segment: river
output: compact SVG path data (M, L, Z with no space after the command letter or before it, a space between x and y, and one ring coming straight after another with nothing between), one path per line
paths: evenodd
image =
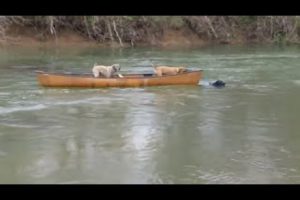
M73 48L0 48L0 183L44 183L67 184L105 183L122 184L185 184L296 183L300 183L300 112L299 108L300 92L300 46L212 46L195 49L168 49L144 48L129 49ZM120 63L122 71L152 72L151 63L171 65L186 65L191 69L204 69L204 77L198 86L169 86L134 88L75 89L67 88L43 88L38 84L34 71L39 70L82 73L90 73L94 62L107 64ZM225 81L227 86L221 89L210 87L204 84L217 79Z

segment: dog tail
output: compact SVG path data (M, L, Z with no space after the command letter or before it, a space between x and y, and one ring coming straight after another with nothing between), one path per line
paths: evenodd
M154 65L152 62L151 65L155 70L157 67L157 65Z
M151 66L154 68L156 68L156 67L153 63L152 59L150 59Z

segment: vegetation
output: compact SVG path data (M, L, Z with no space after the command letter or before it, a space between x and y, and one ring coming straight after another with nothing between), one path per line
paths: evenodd
M57 37L61 33L66 30L77 33L90 40L102 43L111 41L117 43L121 46L128 44L134 46L141 43L152 45L163 37L165 31L185 31L186 33L193 34L206 41L222 43L231 43L237 40L241 40L245 42L260 42L283 43L288 42L295 43L299 42L300 27L299 23L300 21L298 16L8 16L0 16L0 42L4 42L10 40L10 30L14 27L20 27L23 29L29 29L33 30L32 37L38 37L44 39L50 36Z

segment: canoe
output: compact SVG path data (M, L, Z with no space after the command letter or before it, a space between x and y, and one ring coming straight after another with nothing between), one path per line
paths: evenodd
M36 71L37 75L38 82L43 86L48 87L85 87L89 88L112 87L140 87L151 86L174 85L197 85L202 77L202 70L197 70L195 71L188 71L181 74L171 75L157 76L153 74L123 74L122 73L123 77L115 76L108 78L102 77L94 78L92 74L86 74L64 73L52 73L41 71Z

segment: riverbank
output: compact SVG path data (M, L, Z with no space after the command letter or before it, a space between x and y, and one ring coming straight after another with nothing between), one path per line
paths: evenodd
M49 46L53 45L60 46L80 46L121 47L159 47L163 48L178 47L195 47L216 44L268 44L272 43L285 44L299 44L300 40L300 18L297 16L0 16L0 44L8 46L12 45L27 46Z
M96 47L111 48L144 47L174 48L179 48L200 47L218 44L222 45L226 45L249 44L257 43L257 41L250 41L246 38L238 34L233 38L225 40L214 40L200 37L192 31L186 29L178 30L171 29L165 30L161 36L156 38L155 37L149 38L145 41L132 43L133 42L122 42L122 44L116 41L109 40L100 42L95 40L90 39L73 31L69 30L62 30L54 35L42 33L37 32L37 31L30 28L18 27L19 28L10 29L7 33L5 39L1 40L1 47L39 47L43 46L50 47L62 47L66 48L79 47Z
M299 44L300 40L300 18L297 16L0 16L0 45L41 46L49 46L53 45L60 46L86 46L117 47L142 47L140 46L165 48L174 47L189 47L202 46L214 44L268 44L272 43L285 44Z

